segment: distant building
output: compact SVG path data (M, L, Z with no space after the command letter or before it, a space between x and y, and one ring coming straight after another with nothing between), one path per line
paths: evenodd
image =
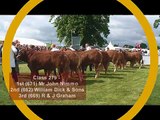
M110 50L119 50L117 51L122 50L128 50L130 48L125 48L118 46L113 46L113 43L112 45L111 40L108 45L107 47L106 45L105 51Z
M106 45L105 51L110 50L115 50L115 48L111 42L111 40L107 46Z

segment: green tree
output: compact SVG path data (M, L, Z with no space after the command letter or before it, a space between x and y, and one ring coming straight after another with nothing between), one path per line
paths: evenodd
M134 48L134 46L132 45L128 45L126 44L122 47L127 48Z
M158 28L160 21L160 17L159 15L159 19L156 19L153 25L154 25L154 28Z
M147 44L143 43L141 43L140 46L141 48L146 49L147 48Z
M51 16L50 20L48 21L51 22L57 30L57 36L59 40L59 42L63 42L67 45L71 45L71 36L74 35L79 35L81 38L81 42L80 42L83 46L87 43L91 45L95 45L96 44L100 46L102 46L107 43L106 37L107 38L110 32L109 29L109 24L108 26L109 20L109 16L107 15L60 15L58 16Z
M155 20L153 25L155 29L157 29L159 25L160 21L160 15L159 18ZM159 36L160 36L160 35L159 34Z
M157 46L158 51L160 48L160 46Z

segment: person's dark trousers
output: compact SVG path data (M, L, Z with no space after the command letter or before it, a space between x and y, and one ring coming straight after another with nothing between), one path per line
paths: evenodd
M12 68L12 77L16 83L17 81L18 83L18 78L16 70L16 68Z
M15 60L16 70L17 74L19 74L19 64L17 60Z

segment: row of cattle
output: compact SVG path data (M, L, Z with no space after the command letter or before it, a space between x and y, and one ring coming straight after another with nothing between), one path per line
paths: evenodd
M38 75L38 71L42 69L44 69L45 73L48 77L53 70L55 75L56 73L56 69L58 69L58 72L60 77L63 82L67 81L69 76L71 76L73 72L77 73L78 77L81 82L83 81L83 75L85 70L88 65L93 65L95 69L96 74L95 77L96 78L99 76L100 68L104 67L106 73L110 62L111 62L115 65L114 72L115 72L118 67L123 68L125 67L127 62L130 61L130 65L132 68L134 64L138 62L141 68L143 61L141 52L136 52L118 51L114 50L102 51L97 50L79 51L73 51L69 50L61 51L53 51L55 52L47 51L37 51L30 49L21 49L17 57L17 59L18 59L27 63L29 68L31 72L31 76L36 75L34 74Z

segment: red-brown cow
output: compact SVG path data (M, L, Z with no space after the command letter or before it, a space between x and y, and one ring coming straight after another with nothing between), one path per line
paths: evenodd
M68 56L68 57L70 61L71 77L72 75L73 74L71 73L76 72L76 75L77 73L80 80L81 83L83 79L83 77L81 71L81 67L80 69L81 65L81 60L79 54L75 51L69 50L67 50L63 52Z
M100 51L102 54L102 59L103 57L102 62L102 66L103 64L102 68L103 66L105 70L105 75L107 72L110 60L110 58L107 52L105 51Z
M114 65L114 71L115 73L119 65L122 70L126 64L126 61L124 55L121 51L111 50L107 50L109 51L106 51L109 57L109 61L113 63Z
M69 67L69 63L70 63L68 58L63 52L57 51L53 52L47 51L37 51L25 49L22 49L19 53L17 57L19 59L23 61L28 63L28 66L31 71L31 76L35 75L33 74L38 74L38 70L44 69L46 71L51 71L56 69L57 67L59 72L59 73L62 77L62 82L66 81L68 79Z
M93 65L94 65L96 73L95 77L96 79L99 75L99 68L102 63L102 55L100 51L96 50L90 50L86 51L80 51L78 52L80 56L81 62L81 66L83 74L84 72L85 67L92 64Z
M126 60L126 61L130 61L130 67L131 67L135 66L133 65L137 63L139 64L139 69L142 67L143 63L143 59L141 51L133 52L124 51L123 53Z

